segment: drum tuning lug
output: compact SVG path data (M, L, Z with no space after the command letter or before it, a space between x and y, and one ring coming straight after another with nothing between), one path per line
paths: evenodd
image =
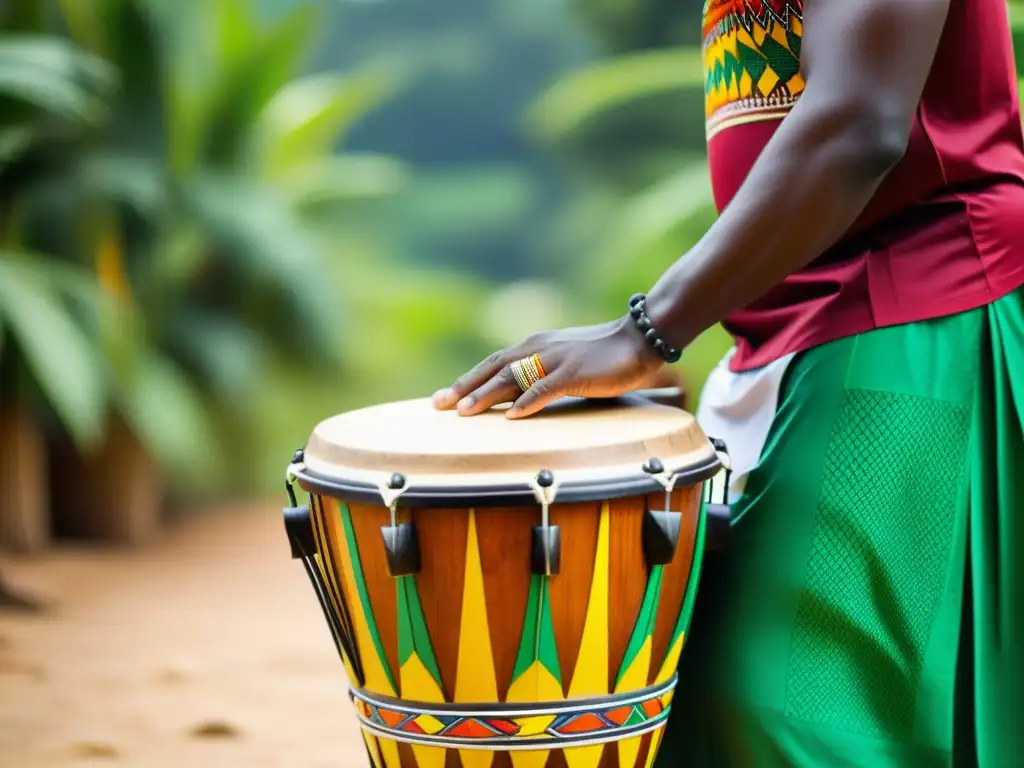
M669 510L649 510L645 513L642 531L643 546L646 560L649 566L667 565L673 562L678 546L680 536L682 519L681 513Z
M300 448L295 450L293 454L292 460L292 464L298 465L304 463L304 448Z
M421 569L421 556L415 524L410 521L385 526L381 529L386 551L389 570L392 577L396 578L417 574Z
M533 480L533 489L538 502L541 506L541 524L533 527L532 532L531 561L531 571L535 574L549 577L560 573L561 557L560 527L550 525L550 509L555 500L557 492L555 474L549 469L541 469Z
M728 453L727 445L724 441L718 438L708 438L716 452Z
M290 546L292 559L299 559L312 556L316 551L316 547L309 505L288 507L283 510L284 523Z
M674 560L680 535L682 517L681 513L672 510L672 493L678 478L677 474L667 474L664 463L656 457L651 457L642 468L664 489L665 497L664 508L660 510L648 510L645 514L642 529L642 539L646 560L650 566L668 565Z
M664 473L665 469L663 462L659 459L655 457L651 457L643 466L643 471L648 474L657 475Z
M388 487L392 490L402 490L406 484L406 479L404 475L396 472L397 473L392 474L389 480Z
M560 574L561 553L560 526L538 525L533 527L532 534L531 569L532 574L550 576Z

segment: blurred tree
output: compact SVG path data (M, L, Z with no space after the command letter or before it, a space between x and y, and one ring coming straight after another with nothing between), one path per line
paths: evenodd
M705 0L574 0L574 9L587 26L594 31L610 53L621 53L649 48L675 47L681 45L700 45L700 19Z
M121 75L118 88L98 98L106 112L86 130L74 130L63 154L48 146L17 191L18 244L60 255L66 267L87 267L94 300L80 302L79 334L92 341L112 412L100 451L72 475L103 478L102 464L153 457L187 488L234 490L247 484L277 490L281 458L306 437L312 422L336 410L387 396L422 394L423 380L439 383L482 352L470 313L486 293L467 279L395 267L377 241L373 206L407 185L406 166L383 153L337 151L361 120L402 88L408 71L392 59L301 75L325 6L300 4L261 18L258 0L181 4L167 0L63 0L60 4L37 0L33 23L61 31ZM138 475L152 475L152 468L138 466ZM60 492L75 493L71 481Z
M73 152L76 137L97 125L104 115L104 98L115 80L111 67L66 41L39 31L45 20L39 8L27 3L5 8L4 24L20 33L0 33L0 453L4 458L0 471L0 544L29 551L43 546L49 535L46 483L45 423L56 418L82 451L95 447L102 434L106 402L106 390L99 348L81 329L74 309L99 298L89 272L22 249L23 195L40 175L66 165ZM0 602L28 606L7 593Z
M185 4L155 0L64 1L60 18L49 12L53 3L27 1L19 7L38 11L20 17L51 28L59 21L71 39L94 55L82 60L110 62L120 77L118 90L101 101L106 113L86 130L72 130L65 153L47 147L34 165L28 153L7 164L26 181L9 191L18 214L17 242L90 268L105 300L82 304L86 318L72 329L101 345L105 392L115 414L109 429L130 435L129 453L149 455L189 484L210 480L223 465L214 416L230 431L243 424L266 367L279 358L324 372L337 371L344 346L343 313L330 256L337 252L324 226L359 201L392 193L405 181L402 167L386 156L333 154L336 143L354 123L392 93L398 82L385 68L299 77L318 20L314 7L301 7L271 23L263 23L248 0ZM48 70L31 73L8 66L0 57L0 80L79 106L44 80ZM12 158L18 147L17 121L4 121L0 144ZM76 402L69 409L73 418L84 419L89 411ZM70 366L81 354L54 364ZM33 330L37 344L47 339Z
M554 77L591 57L592 47L568 14L568 0L391 0L377 3L339 2L325 28L312 68L350 66L355 62L397 62L407 74L407 87L353 130L350 146L398 156L415 168L415 179L392 204L379 209L378 223L392 234L392 246L408 263L427 264L502 279L549 273L552 267L539 246L542 232L565 195L562 176L552 157L538 150L521 126L522 111ZM279 0L273 4L278 12L297 0Z
M114 83L114 72L105 63L65 40L41 33L46 17L27 3L4 8L3 23L18 34L0 33L0 457L0 546L32 552L45 546L50 536L46 438L47 424L54 420L66 430L81 452L92 451L101 438L107 397L98 345L79 327L81 305L101 301L90 271L23 249L24 194L42 174L67 166L79 135L94 128L103 117L103 99ZM0 577L0 607L35 610L42 606L34 597L18 592Z

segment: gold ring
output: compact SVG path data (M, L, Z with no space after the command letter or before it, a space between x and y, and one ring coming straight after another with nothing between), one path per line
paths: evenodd
M520 388L524 393L546 375L543 367L537 354L518 360L510 364L510 368L517 383Z
M521 391L525 393L530 388L526 378L522 363L521 361L516 361L508 365Z
M538 374L538 379L546 377L546 373L538 354L533 354L531 359L535 366Z

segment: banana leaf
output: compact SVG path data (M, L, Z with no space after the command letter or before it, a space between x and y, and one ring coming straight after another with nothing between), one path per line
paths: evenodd
M121 381L117 397L119 411L145 446L165 468L190 475L192 483L204 481L218 469L217 440L209 413L198 391L183 371L168 358L150 349L142 349L128 377Z
M51 114L96 125L104 116L104 97L116 82L116 71L102 60L80 50L69 42L56 37L40 35L0 35L0 95L33 106Z
M280 328L292 327L296 317L305 329L304 336L292 339L297 346L313 343L322 352L335 353L340 347L340 330L339 305L330 285L322 279L325 271L325 249L317 237L289 207L287 199L281 191L265 186L257 186L229 175L206 174L195 179L182 190L183 201L191 218L205 231L218 257L231 265L237 276L235 284L240 292L246 279L275 287L283 303L277 312L262 306L263 314L273 326Z
M253 138L252 159L265 175L274 179L295 166L319 160L330 155L352 127L368 113L392 97L398 86L397 78L388 71L369 70L349 75L323 73L300 78L279 90L262 112Z
M203 101L204 112L196 156L215 166L225 166L243 158L240 153L245 144L239 140L248 135L257 119L271 99L297 74L316 20L315 9L309 6L298 6L280 22L258 35L237 59L229 62L214 74L214 82Z
M49 269L48 259L36 254L0 252L0 321L6 329L10 341L17 345L28 372L47 399L54 412L79 446L88 450L101 438L106 414L106 383L104 379L102 360L94 343L81 329L62 301L58 289L74 282L74 289L84 295L89 292L87 275L74 275L70 270Z

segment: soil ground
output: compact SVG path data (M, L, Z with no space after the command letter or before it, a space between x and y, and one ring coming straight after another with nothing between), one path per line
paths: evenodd
M126 552L83 546L63 547L33 558L0 557L0 571L6 580L47 602L47 611L37 616L0 611L0 767L39 768L108 764L148 768L259 768L263 766L365 768L367 761L347 697L345 676L302 565L290 559L278 501L205 511L177 523L153 546Z

